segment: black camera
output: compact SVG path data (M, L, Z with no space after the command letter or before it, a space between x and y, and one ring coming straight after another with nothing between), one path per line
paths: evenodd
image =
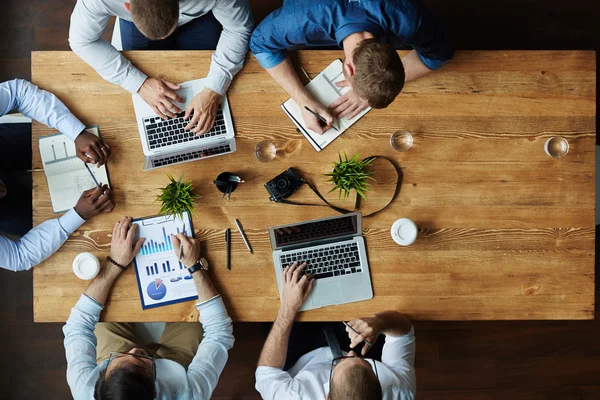
M264 185L266 189L269 192L271 201L279 202L284 199L290 196L304 184L305 182L291 167Z

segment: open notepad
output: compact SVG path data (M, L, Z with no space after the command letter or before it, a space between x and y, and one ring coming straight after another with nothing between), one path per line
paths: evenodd
M53 211L57 213L66 211L75 206L83 192L96 186L95 182L86 168L84 162L77 157L75 144L64 134L56 134L38 138L42 161L48 184ZM109 184L105 164L99 168L92 164L87 164L97 180L103 184ZM85 129L99 137L98 126Z
M372 108L368 107L359 113L356 117L349 119L345 117L334 120L333 124L339 131L332 128L321 135L305 127L300 108L291 98L285 102L280 106L283 110L316 150L320 151L334 140L357 121ZM341 60L337 59L331 64L309 83L305 86L308 92L313 98L324 106L327 107L345 93L351 89L348 87L338 87L334 84L345 79L343 72L343 65Z

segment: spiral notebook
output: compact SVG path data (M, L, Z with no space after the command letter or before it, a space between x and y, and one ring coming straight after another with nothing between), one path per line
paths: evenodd
M351 119L345 117L334 120L333 124L338 130L332 128L321 135L305 127L301 112L299 106L290 98L280 106L296 126L299 132L301 132L318 152L322 150L369 111L372 107L367 107L355 117ZM326 107L351 89L348 87L337 87L334 83L345 80L343 72L343 64L341 60L337 59L305 86L310 95L317 101Z
M65 135L59 133L39 138L39 145L44 171L47 179L53 211L57 213L67 211L75 206L83 192L96 186L94 181L84 164L77 156L75 144ZM103 184L109 184L106 166L97 167L93 164L87 164L97 180ZM99 130L97 126L93 126L85 130L99 137Z

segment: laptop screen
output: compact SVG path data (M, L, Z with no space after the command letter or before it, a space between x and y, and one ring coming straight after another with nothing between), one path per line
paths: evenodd
M280 248L290 246L337 237L347 236L351 236L359 234L358 230L359 224L358 218L360 214L354 213L345 216L312 221L272 228L273 232L272 237L275 241L273 248Z

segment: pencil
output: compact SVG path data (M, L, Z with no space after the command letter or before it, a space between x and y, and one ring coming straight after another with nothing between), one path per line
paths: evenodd
M90 169L87 163L84 163L85 166L92 178L98 188L102 188L101 187L95 176Z
M304 108L311 113L318 119L322 122L327 125L327 121L321 116L306 106ZM332 128L337 131L339 131L338 128L336 128L332 123Z

